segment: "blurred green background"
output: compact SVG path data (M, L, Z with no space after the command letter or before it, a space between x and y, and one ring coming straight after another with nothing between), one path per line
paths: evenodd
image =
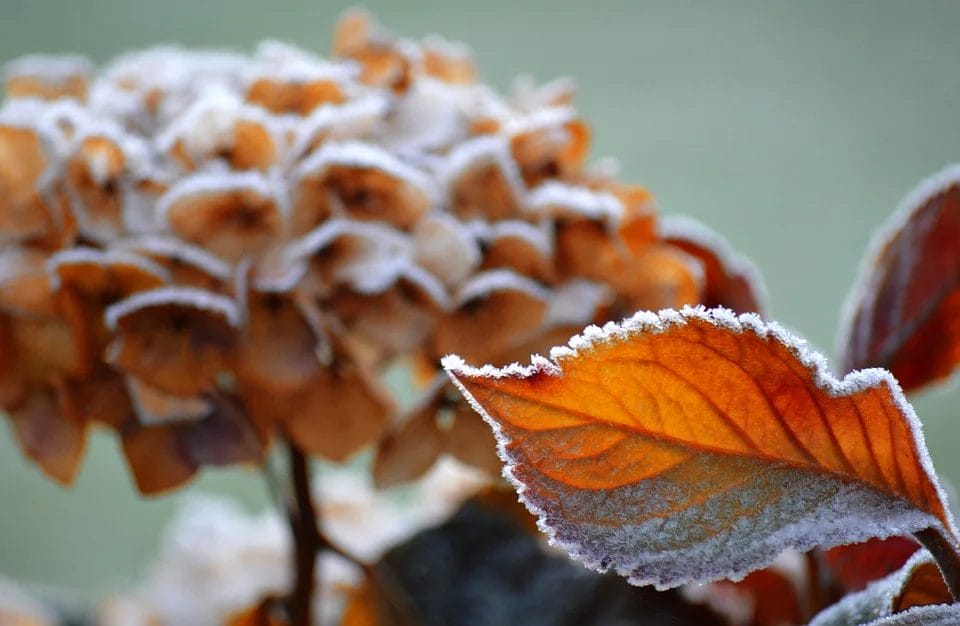
M615 156L622 162L625 180L646 184L657 194L664 213L690 214L715 227L760 265L772 296L774 316L831 353L839 312L871 233L919 180L960 157L960 36L960 3L883 1L725 2L591 0L578 3L536 0L381 1L367 4L387 26L408 37L439 33L473 47L483 78L503 90L517 73L530 73L542 80L569 74L579 83L578 106L594 129L594 157ZM209 472L185 493L145 501L136 496L110 437L96 436L77 486L65 492L24 463L5 431L0 431L0 573L93 595L132 584L156 549L161 529L181 499L196 490L232 493L257 508L267 503L261 479L250 471ZM101 62L126 49L159 43L250 49L262 38L283 39L325 54L335 18L348 5L320 0L61 0L0 0L0 61L31 52L80 52ZM915 398L938 469L960 485L958 391L949 386Z

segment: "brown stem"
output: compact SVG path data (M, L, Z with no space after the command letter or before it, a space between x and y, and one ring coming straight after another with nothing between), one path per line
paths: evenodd
M315 579L316 560L318 552L324 543L318 530L319 517L312 500L308 460L302 451L292 442L288 440L287 445L294 490L294 502L288 505L288 519L294 543L294 587L288 599L288 607L290 612L291 626L312 626L313 620L312 610L314 598L314 590L318 588L318 583Z
M960 557L954 544L945 537L942 532L933 528L927 528L914 534L915 538L930 552L939 568L941 573L954 601L960 600Z

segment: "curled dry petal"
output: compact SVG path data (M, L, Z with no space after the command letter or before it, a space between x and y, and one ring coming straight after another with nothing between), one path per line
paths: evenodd
M483 245L483 258L480 270L488 270L502 268L511 270L539 281L551 282L554 277L552 242L545 231L526 222L511 220L505 220L493 224L486 232L480 233L480 238Z
M30 55L16 59L5 66L4 71L6 76L5 89L8 96L12 98L41 98L45 100L57 100L63 98L85 99L88 91L88 78L92 71L92 63L85 57L70 55L51 56L45 55Z
M823 360L778 326L749 313L738 317L725 309L641 312L623 324L588 328L586 333L527 367L473 369L454 356L443 362L458 385L498 434L501 456L525 503L539 518L554 542L594 569L614 569L635 583L662 587L742 576L771 562L784 548L807 549L932 528L954 547L957 543L953 522L921 438L919 424L892 376L881 370L864 371L836 381Z
M485 424L478 414L463 402L457 402L454 407L452 418L446 428L446 451L461 461L473 467L481 469L487 474L493 476L499 476L502 470L502 465L496 451L496 440L491 434L489 427Z
M476 239L466 225L449 215L442 213L438 213L422 218L413 229L414 260L420 265L439 278L447 288L454 287L466 278L478 267L481 257L480 248Z
M169 190L160 201L160 213L173 231L185 240L198 245L224 260L235 262L244 257L258 257L278 244L284 231L284 217L282 208L265 179L256 173L248 172L220 176L199 174L184 180Z
M845 320L838 339L841 365L844 371L871 366L884 367L892 372L907 392L948 377L960 358L960 209L960 166L953 166L924 181L905 198L896 212L874 237L854 288L846 304Z
M360 63L362 69L360 79L367 84L387 87L399 92L405 91L410 82L410 62L399 49L393 37L372 20L369 14L364 11L350 11L341 17L334 34L332 50L335 57L343 57L353 59Z
M55 392L47 387L33 391L23 404L8 412L14 437L25 455L36 463L49 476L62 485L71 485L78 470L87 439L87 429L85 423L73 420L60 410Z
M450 212L462 220L477 219L500 220L519 216L526 193L526 189L516 162L511 157L507 143L502 137L478 137L460 144L447 156L445 176L447 194Z
M250 291L247 297L247 309L244 325L240 333L234 362L237 375L241 382L250 383L267 393L271 391L286 392L301 388L317 375L322 365L318 355L322 339L316 335L313 325L304 315L293 298L283 294Z
M327 104L341 104L345 98L343 91L336 81L327 79L320 79L304 81L282 81L265 78L259 78L249 86L246 96L247 101L262 107L273 113L280 114L290 113L305 116L320 106Z
M42 197L39 187L40 179L49 165L40 137L35 130L8 125L0 125L0 231L4 240L20 240L40 238L54 227L50 210Z
M209 414L212 408L209 402L201 396L179 396L171 394L150 385L133 376L127 376L126 382L129 395L139 423L144 426L155 426L186 421L193 421L198 420Z
M129 470L139 491L146 495L156 495L183 485L193 477L199 468L197 464L190 456L176 429L169 426L156 426L144 427L129 422L121 432L121 440L124 456Z
M131 417L133 410L123 376L105 365L98 365L89 377L66 379L56 386L59 408L64 416L78 423L84 424L96 422L118 430Z
M245 408L255 423L278 424L305 451L336 461L343 461L362 447L380 436L392 411L392 402L388 394L374 374L357 363L355 357L340 338L331 335L333 355L331 365L321 369L298 390L281 393L265 393L248 384L238 389Z
M559 108L553 110L545 109L541 115L531 115L529 119L523 122L512 137L510 145L512 154L520 168L522 178L529 187L533 187L549 179L571 179L581 172L589 148L590 132L586 124L580 120L570 118L569 109Z
M378 444L372 470L373 479L376 487L383 489L414 480L422 476L430 469L444 451L446 440L437 423L439 413L446 403L445 389L447 385L444 379L435 380L417 403L383 438Z
M7 329L10 348L10 359L15 361L18 372L26 379L45 383L54 375L77 376L87 374L92 364L91 344L83 313L82 303L76 294L68 292L55 292L51 287L51 280L45 269L46 256L37 250L29 248L11 248L0 254L0 312L7 315Z
M489 362L499 358L502 354L533 336L540 330L548 312L549 292L532 281L507 270L497 270L476 275L462 286L455 299L456 307L452 312L438 320L432 339L431 353L438 358L445 354L455 353L468 355L472 360Z
M170 394L189 396L214 388L219 374L227 370L234 347L240 314L236 304L225 297L190 288L162 288L138 293L109 307L105 314L107 327L114 331L114 337L107 349L106 359L114 367Z
M698 259L703 266L704 284L700 303L708 307L724 306L738 313L755 312L765 315L768 310L767 292L760 273L750 260L734 251L721 236L695 220L667 216L659 222L661 240Z
M300 235L315 227L331 215L364 221L380 221L401 229L410 229L433 205L435 192L431 181L426 175L382 149L357 142L327 144L300 164L295 175L293 198L292 231L294 235Z
M108 241L123 231L122 191L120 187L127 167L127 158L121 145L107 135L91 135L83 139L67 162L65 176L71 195L73 209L76 213L79 229L82 234L97 241Z

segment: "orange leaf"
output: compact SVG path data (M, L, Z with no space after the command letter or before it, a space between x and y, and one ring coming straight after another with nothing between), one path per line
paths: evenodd
M886 367L895 375L906 392L948 377L960 359L960 167L954 166L925 181L906 197L895 214L875 236L855 287L846 304L846 321L839 337L840 362L845 371L870 366Z
M553 361L537 356L529 367L471 369L457 357L447 357L443 363L458 385L499 434L501 454L525 504L536 514L554 542L596 570L614 569L635 583L671 587L688 582L740 577L766 564L788 546L802 551L816 545L829 546L933 528L956 547L955 529L920 435L920 426L893 378L881 369L852 373L840 382L828 373L824 360L776 324L767 325L754 314L738 316L725 309L686 308L682 311L642 312L620 325L592 328L552 353Z

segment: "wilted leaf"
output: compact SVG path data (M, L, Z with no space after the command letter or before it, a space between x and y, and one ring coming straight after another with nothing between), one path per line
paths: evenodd
M914 555L900 570L870 585L862 591L848 595L843 600L816 616L809 626L855 626L876 619L888 617L915 607L948 604L953 601L938 568L927 551L923 550ZM914 623L923 624L940 622L906 622L901 623L908 624ZM889 623L898 624L902 622L894 621ZM954 620L946 623L957 624Z
M839 381L830 376L822 359L776 324L767 325L755 315L734 316L729 310L689 309L638 314L620 326L592 327L552 353L553 361L536 356L531 366L473 369L456 357L446 357L445 367L499 434L501 454L525 504L536 513L554 541L594 569L614 569L635 583L671 587L687 582L739 577L772 561L783 549L835 545L933 527L955 546L955 531L920 435L919 424L892 376L881 370L858 371Z
M954 166L922 183L904 199L894 216L882 227L874 238L855 287L846 304L845 324L838 339L841 366L846 371L869 366L886 367L896 376L904 390L909 391L947 377L960 359L960 167Z

